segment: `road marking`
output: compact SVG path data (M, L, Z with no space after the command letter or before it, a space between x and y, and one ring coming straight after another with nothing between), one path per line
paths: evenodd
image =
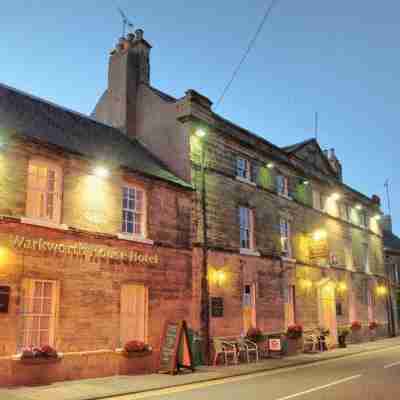
M304 395L310 393L321 390L343 383L356 379L360 378L362 375L355 375L350 377L349 377L339 380L332 382L332 383L316 387L310 389L302 392L295 393L295 394L284 397L282 397L276 400L287 400Z
M395 362L391 364L389 364L385 366L384 365L384 369L390 368L395 366L400 365L400 360L399 362Z
M210 380L193 383L182 383L172 387L152 390L136 393L123 393L116 395L112 395L107 399L120 400L142 399L146 398L155 397L168 394L184 392L223 384L239 382L244 380L248 380L260 377L277 375L288 372L292 372L298 370L316 367L321 365L344 361L355 358L388 351L392 351L395 349L400 349L400 344L380 349L376 349L366 352L358 353L343 357L325 360L322 359L316 362L303 365L283 367L283 368L271 370L254 372L247 375L243 375L226 377L213 376ZM284 398L276 400L283 400Z

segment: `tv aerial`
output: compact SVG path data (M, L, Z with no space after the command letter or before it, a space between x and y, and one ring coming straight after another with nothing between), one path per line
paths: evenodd
M134 27L133 23L132 23L124 12L120 7L117 7L119 13L122 19L122 37L126 37L125 36L127 30L132 30L133 26Z

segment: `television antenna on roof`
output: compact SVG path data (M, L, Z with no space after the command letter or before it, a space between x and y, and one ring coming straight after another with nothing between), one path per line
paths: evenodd
M125 37L126 31L128 27L128 30L132 29L134 26L127 16L121 8L117 6L117 9L122 19L122 37Z

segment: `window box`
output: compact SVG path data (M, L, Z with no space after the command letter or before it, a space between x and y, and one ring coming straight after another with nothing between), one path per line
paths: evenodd
M240 248L240 254L244 255L255 256L260 257L261 256L260 252L252 249L246 248Z
M154 241L153 240L138 236L125 233L121 233L117 234L118 239L124 240L137 242L146 244L153 245L154 243Z
M13 361L17 362L24 365L41 365L52 364L60 362L63 358L63 354L62 353L58 353L56 357L42 357L22 358L19 354L12 357Z
M139 358L151 355L152 353L152 349L150 346L148 349L141 351L133 351L129 352L122 348L119 348L115 350L115 354L116 353L127 358Z
M244 178L240 176L236 176L236 180L240 182L245 183L252 186L256 187L257 186L256 183L247 178Z

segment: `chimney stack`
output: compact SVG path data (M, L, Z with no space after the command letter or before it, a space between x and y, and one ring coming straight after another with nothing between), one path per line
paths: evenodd
M392 220L390 215L386 215L382 217L381 222L381 227L383 231L392 233Z
M342 166L340 162L336 156L334 147L328 150L324 150L324 153L330 164L336 173L338 179L341 181L343 180L342 170Z
M128 33L125 37L121 37L115 47L110 53L108 77L108 86L107 91L96 107L93 115L99 120L105 122L121 130L128 135L133 137L136 136L136 112L139 84L150 85L150 54L151 46L144 38L144 31L138 28L134 33Z

